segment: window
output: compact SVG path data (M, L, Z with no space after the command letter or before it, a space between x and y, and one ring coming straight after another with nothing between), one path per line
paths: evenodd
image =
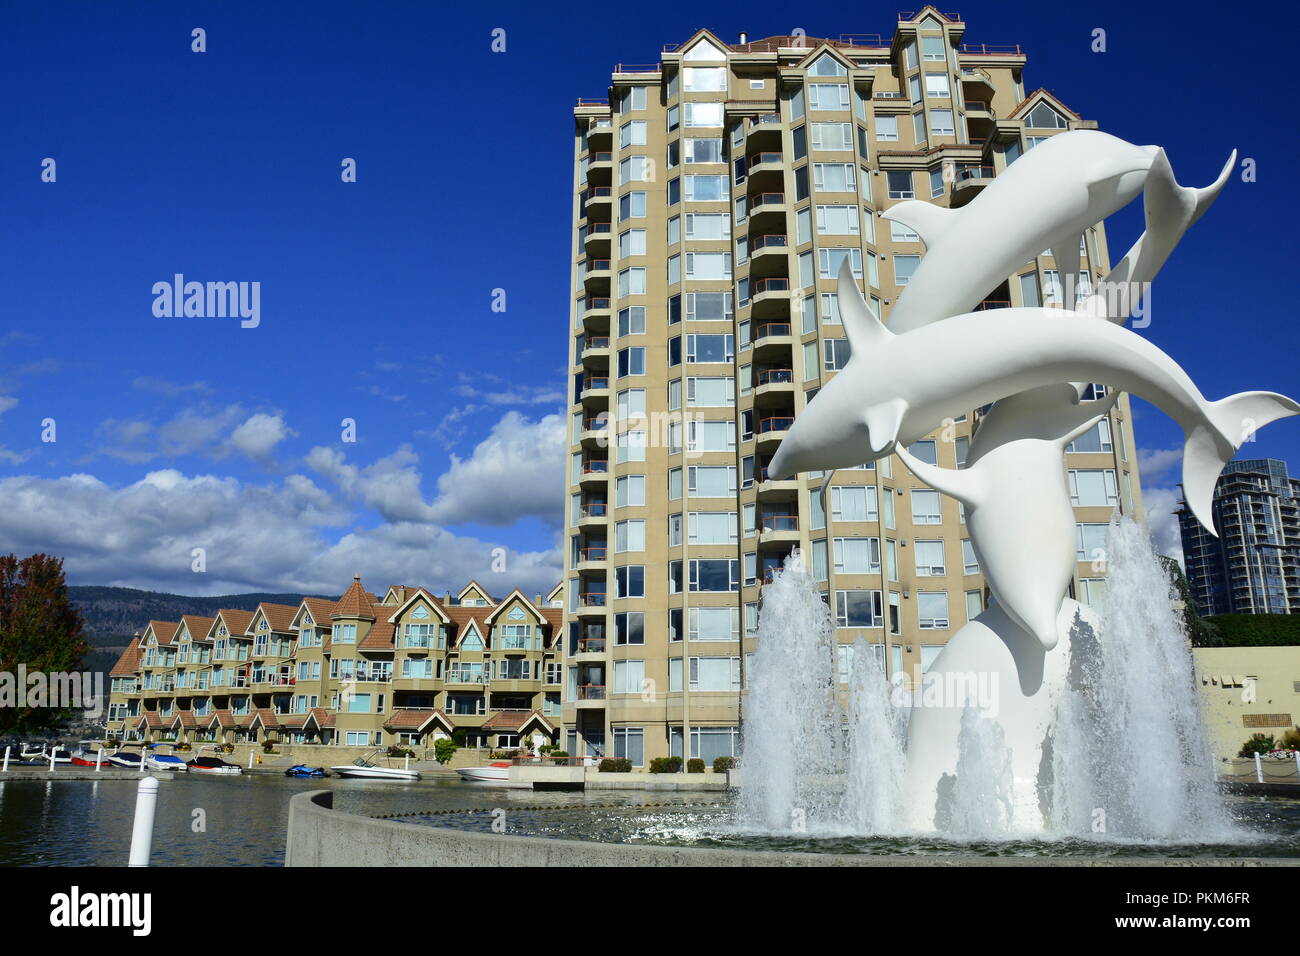
M939 592L921 592L917 594L917 605L920 629L944 629L949 627L947 591Z
M896 221L890 220L890 226L891 240L895 242L920 242L920 236L908 226Z
M692 377L687 379L687 406L692 407L728 407L735 405L735 394L734 379L730 377Z
M929 525L936 525L942 523L939 492L931 489L912 489L912 520L914 524Z
M624 520L616 523L616 553L635 552L645 551L645 520Z
M645 676L645 660L640 660L614 661L614 685L611 693L618 694L639 694L643 692Z
M1092 429L1077 438L1067 447L1066 451L1072 453L1086 453L1101 452L1110 453L1113 448L1111 437L1110 423L1108 419L1101 419Z
M646 192L629 192L621 196L619 202L619 220L625 220L633 218L643 218L646 214Z
M616 463L643 462L646 458L646 432L639 430L631 430L617 435L616 454Z
M619 239L619 254L621 258L637 255L646 255L646 231L642 229L634 229L621 232Z
M710 92L725 91L727 87L727 71L725 67L682 67L682 92Z
M688 466L688 493L693 497L733 497L736 490L736 469L734 465L711 466Z
M809 106L809 111L844 111L849 109L849 89L847 84L812 83L808 86Z
M847 338L823 339L823 346L824 370L829 371L837 371L843 369L847 364L851 356L850 342Z
M618 373L619 377L645 374L645 347L630 347L618 350Z
M618 293L620 297L645 294L646 288L646 282L645 278L646 272L645 268L638 267L623 270L619 272L618 281Z
M877 498L877 490L875 486L832 486L830 495L833 521L878 521Z
M942 576L946 573L943 540L917 540L914 544L915 568L917 576Z
M965 591L965 602L966 606L967 620L972 620L980 614L983 610L983 596L980 590Z
M852 141L851 124L847 123L812 123L812 145L814 150L827 151L852 151L853 147Z
M646 142L647 123L643 121L633 121L623 125L620 129L620 148L627 148L631 146L645 146Z
M969 539L962 539L963 571L964 574L976 574L980 572L978 561L972 543Z
M932 135L941 135L952 136L955 132L953 114L952 110L930 110L930 131Z
M739 668L739 657L691 657L689 661L689 672L690 690L695 691L731 691L740 689Z
M730 195L728 178L724 175L695 175L685 175L685 200L690 201L727 201Z
M854 164L836 163L814 163L813 168L814 188L820 191L837 192L852 192L856 190L855 168Z
M893 259L896 285L906 286L920 265L921 257L917 255L895 255Z
M818 235L860 235L860 221L857 205L818 205L816 209Z
M847 75L847 70L836 58L827 52L820 57L808 68L808 75L821 77L834 76L842 77Z
M636 611L630 612L618 613L614 615L616 644L622 646L644 644L644 612Z
M818 252L820 277L824 279L837 279L842 264L846 257L850 260L852 275L856 278L862 278L862 263L861 250L857 248L848 249L844 248L820 248Z
M879 538L835 538L833 542L834 552L834 569L836 574L879 574L881 569L881 555Z
M644 766L644 728L616 727L613 729L614 747L614 757L628 760L634 768Z
M721 127L723 123L723 103L687 103L683 104L684 126L688 128L697 127Z
M1104 611L1104 601L1106 586L1105 578L1080 578L1079 583L1079 602L1099 612Z
M1076 523L1076 561L1106 561L1105 547L1108 525L1101 523Z
M885 142L897 142L899 138L897 116L876 115L874 123L875 127L875 134L878 141Z
M645 475L627 475L616 478L616 507L624 507L645 506Z
M695 641L731 641L739 639L739 610L734 607L693 607L689 609L689 639Z
M1041 102L1030 111L1026 119L1026 127L1036 129L1068 129L1068 122L1047 103Z
M739 562L735 559L694 559L689 561L689 589L693 592L733 592L738 590Z
M931 192L931 198L937 198L942 196L945 192L944 173L943 168L936 168L929 171L929 177Z
M883 617L882 594L877 590L840 590L835 593L836 627L883 627Z
M722 147L722 140L718 138L689 138L684 141L684 154L685 162L689 164L710 163L718 163L723 162Z
M646 407L645 389L626 389L617 393L616 402L616 412L618 420L625 421L635 418L645 417Z
M631 87L623 93L619 103L619 112L625 112L645 110L647 102L647 87Z
M1115 471L1110 469L1091 469L1089 470L1070 470L1068 474L1071 502L1073 506L1096 507L1114 506L1118 504L1118 495Z
M888 194L889 199L911 199L915 197L912 180L912 172L904 170L892 170L887 172Z
M728 452L735 450L735 423L731 421L698 421L693 419L687 422L687 449L693 452Z
M648 157L640 156L634 156L623 159L620 163L620 184L625 184L631 182L644 182L648 180L649 161Z
M735 543L737 539L737 514L733 512L690 512L689 517L689 544L722 544Z
M635 306L619 310L618 317L618 336L624 336L645 333L645 306ZM642 247L644 252L644 244Z
M1042 304L1037 275L1035 271L1018 276L1023 307L1040 307Z
M687 213L685 217L686 227L686 238L704 240L719 240L731 238L731 230L730 217L723 213Z
M728 292L697 292L686 294L686 318L690 321L730 321L733 315L732 294Z
M716 252L687 252L686 257L686 275L697 280L719 280L732 278L732 257L730 253Z
M924 36L921 38L922 44L922 60L929 62L943 62L946 56L945 49L945 44L943 36Z

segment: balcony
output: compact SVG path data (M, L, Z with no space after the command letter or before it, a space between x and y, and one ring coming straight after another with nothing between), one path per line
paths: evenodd
M584 403L593 400L601 399L608 403L610 385L608 376L602 375L588 375L582 380L581 399Z
M597 222L589 225L584 238L584 250L589 255L597 255L608 254L611 235L611 224L607 222Z
M584 638L580 638L577 644L576 654L581 655L600 655L606 653L607 645L607 641L605 637L588 637Z
M583 212L589 220L609 221L612 206L612 190L610 186L593 186L581 194Z
M588 170L589 181L599 177L602 183L607 182L612 174L613 162L613 155L611 151L602 150L589 153ZM603 178L599 175L593 178L592 174L604 174Z
M596 415L589 415L584 418L580 435L580 443L584 448L593 449L603 449L609 446L609 420L606 412L602 412Z
M610 353L610 337L603 335L584 335L579 344L580 357L584 362L590 359L604 359L607 364Z
M602 543L582 548L577 552L575 569L580 571L591 570L603 570L608 568L608 550L607 545Z
M761 216L771 214L777 214L784 216L788 209L786 202L786 195L782 192L759 192L749 196L749 212L751 219L757 219Z
M609 510L607 502L591 502L583 504L580 508L578 518L578 526L582 528L603 526L607 520Z
M606 487L608 482L609 470L609 459L600 459L590 458L583 461L580 483L584 485L591 484Z
M757 472L757 496L759 501L786 500L794 502L794 496L798 493L799 483L797 477L779 481L769 478L767 465L761 465Z
M1001 299L987 299L982 301L975 307L974 311L983 311L992 309L1011 308L1012 304L1009 300Z
M590 259L585 262L583 273L584 286L590 291L594 290L607 291L611 277L611 261L607 259Z
M755 326L753 333L752 345L756 350L768 346L783 346L787 349L793 345L792 327L789 321L783 322L768 322Z
M606 684L579 684L577 688L576 702L578 707L589 706L601 707L606 699Z
M758 520L758 542L760 546L775 544L786 545L799 540L799 519L797 514L773 514L762 514Z
M757 443L760 448L778 443L783 439L794 422L794 415L776 415L762 419L757 423L756 434Z
M958 170L954 179L950 200L950 207L957 208L966 205L990 183L995 176L995 169L991 166L966 166Z
M794 373L792 368L786 367L770 367L760 369L755 377L755 387L754 394L756 399L763 396L792 394L794 389Z
M790 286L789 279L784 277L762 278L753 283L752 296L752 304L756 307L764 303L773 301L788 302Z
M604 616L608 605L606 592L586 592L579 594L576 612L579 616Z
M783 174L784 170L783 154L779 151L761 151L750 154L747 158L747 176L751 178L765 176L772 173Z

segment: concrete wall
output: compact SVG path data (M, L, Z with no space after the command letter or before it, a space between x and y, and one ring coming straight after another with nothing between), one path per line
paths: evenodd
M1255 733L1271 734L1276 740L1300 721L1300 646L1194 648L1194 665L1206 729L1221 772L1229 771L1224 759L1235 758L1245 742Z
M1164 859L1147 857L1094 859L1085 861L1075 858L952 856L873 856L683 848L573 841L466 832L355 816L332 810L332 792L320 789L295 795L290 802L285 866L709 866L1051 866L1062 865L1135 866L1266 865L1286 862L1273 860Z

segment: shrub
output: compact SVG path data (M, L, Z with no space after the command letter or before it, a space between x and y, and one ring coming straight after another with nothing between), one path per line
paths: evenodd
M692 758L687 761L687 773L705 773L705 761L701 758Z
M414 750L398 745L390 745L387 750L388 757L398 757L415 756Z
M716 773L722 773L734 769L736 765L735 758L731 756L720 756L714 759L712 770Z
M1264 754L1276 748L1273 736L1260 733L1252 734L1250 739L1246 741L1237 757L1249 758L1258 753Z
M566 751L559 749L553 749L549 754L550 757L555 758L568 758L570 755Z
M1300 750L1300 728L1293 727L1285 732L1277 741L1277 749Z
M458 748L454 741L448 738L440 738L435 741L434 748L434 755L438 763L444 765L448 763Z
M267 739L262 741L262 749L265 754L271 754L274 748L274 741Z
M650 765L650 773L680 773L683 762L681 756L672 756L670 757L663 757L653 758Z
M600 762L598 770L603 773L607 772L616 773L630 773L632 770L632 765L630 759L624 758L603 758Z

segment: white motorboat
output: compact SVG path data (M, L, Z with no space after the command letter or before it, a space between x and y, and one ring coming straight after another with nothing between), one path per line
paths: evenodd
M377 750L355 760L351 765L336 766L329 768L339 776L349 778L406 781L421 780L421 774L414 770L381 766L372 759L381 753Z
M105 755L105 761L110 764L116 767L131 770L139 770L142 757L140 753L122 750L118 750L110 754Z
M479 782L508 782L511 763L507 761L496 761L486 766L480 767L461 768L456 771L464 780Z
M173 755L151 754L145 757L145 769L149 770L166 771L184 773L187 769L185 762L180 757Z

